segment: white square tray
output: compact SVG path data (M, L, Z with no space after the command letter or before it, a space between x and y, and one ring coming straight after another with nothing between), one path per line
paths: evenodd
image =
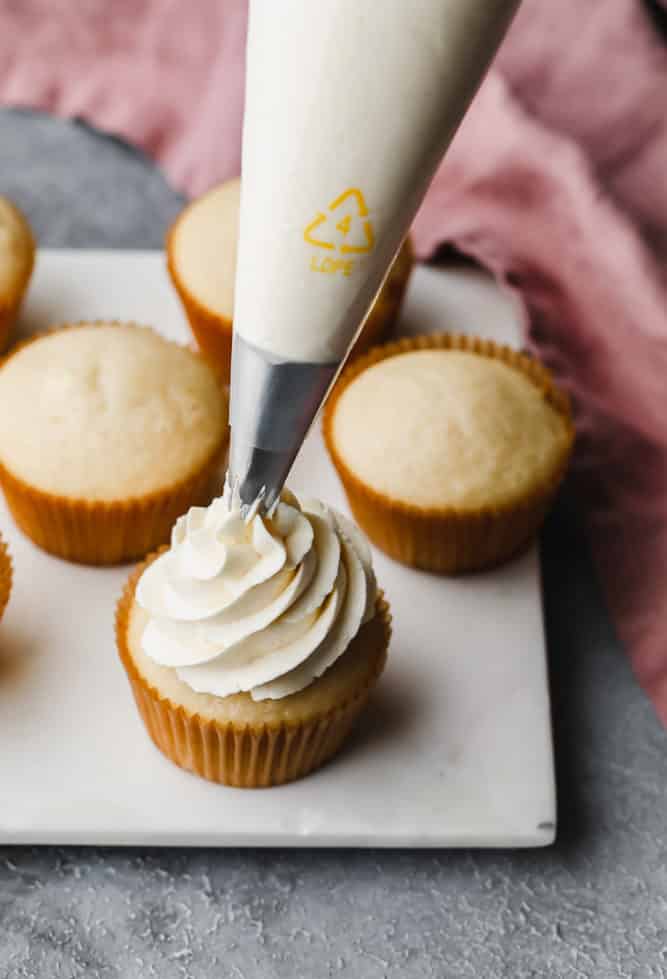
M377 575L392 604L395 626L387 670L355 736L337 759L301 782L267 790L238 790L211 785L176 768L159 754L144 733L114 648L113 608L129 569L96 569L71 565L43 554L17 531L2 502L0 525L9 542L15 566L14 590L0 630L0 843L346 846L539 846L552 842L555 831L555 789L537 551L491 573L453 581L413 571L375 553ZM22 329L25 333L67 319L111 317L152 323L168 336L184 341L190 338L159 253L42 251L25 309ZM405 329L474 329L516 344L518 331L513 305L480 272L420 270L414 275L403 320ZM310 438L296 466L291 485L345 508L344 497L317 433Z

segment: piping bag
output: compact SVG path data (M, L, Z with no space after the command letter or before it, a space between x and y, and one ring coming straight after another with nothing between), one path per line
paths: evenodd
M375 298L445 152L511 20L518 0L250 0L240 213L231 380L231 441L227 485L245 512L254 505L269 510L278 499L294 459Z

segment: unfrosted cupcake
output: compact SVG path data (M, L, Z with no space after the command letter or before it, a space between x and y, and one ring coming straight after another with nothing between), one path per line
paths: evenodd
M240 180L234 179L219 185L188 205L170 228L166 243L168 271L182 303L193 333L201 349L217 363L224 377L228 380L230 372L240 193ZM408 239L403 246L366 320L353 352L353 356L382 339L396 319L405 293L413 263L412 249Z
M10 200L0 194L0 351L4 349L20 308L21 303L28 286L34 263L35 245L29 224L21 212Z
M567 467L574 438L567 398L557 390L548 372L531 358L487 341L441 335L405 340L376 349L344 372L324 411L324 433L328 450L342 480L355 517L373 542L394 558L410 565L447 574L495 566L525 546L540 526Z
M15 350L0 368L0 483L16 523L39 547L70 560L95 564L110 564L139 557L168 540L173 521L195 503L209 501L218 486L227 439L227 398L222 383L211 366L196 353L164 339L148 328L116 323L86 323L63 327L37 337Z
M6 543L0 534L0 618L2 618L10 596L12 581L12 565L11 558Z
M153 742L175 763L212 781L247 787L275 785L301 777L322 764L338 750L365 703L384 666L390 635L389 608L376 586L367 545L352 523L317 501L300 502L286 493L270 519L256 514L246 521L226 497L215 500L207 509L194 508L175 525L170 549L153 556L131 576L117 610L117 645L142 717Z

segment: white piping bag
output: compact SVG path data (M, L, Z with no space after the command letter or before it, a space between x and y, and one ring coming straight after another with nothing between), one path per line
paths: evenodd
M258 502L268 509L275 503L301 444L351 346L422 201L431 180L511 20L520 0L250 0L240 219L231 384L231 440L228 487L246 508Z

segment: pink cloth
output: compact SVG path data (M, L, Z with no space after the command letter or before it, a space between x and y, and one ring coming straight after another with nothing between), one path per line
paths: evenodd
M525 299L527 340L574 396L579 434L574 480L586 511L594 551L615 620L639 678L667 725L667 428L667 178L667 54L639 0L566 0L554 4L525 0L514 27L438 175L414 226L418 255L429 258L445 240L477 258ZM0 98L6 103L37 105L67 115L80 115L139 144L162 162L175 183L193 193L239 171L245 0L205 0L185 6L177 0L114 0L89 0L85 5L67 0L0 0Z
M160 160L176 185L197 194L216 180L239 173L241 128L243 108L243 76L246 10L245 0L200 0L185 4L180 0L57 0L0 0L0 101L6 104L37 106L67 116L82 116L107 131L120 134Z

